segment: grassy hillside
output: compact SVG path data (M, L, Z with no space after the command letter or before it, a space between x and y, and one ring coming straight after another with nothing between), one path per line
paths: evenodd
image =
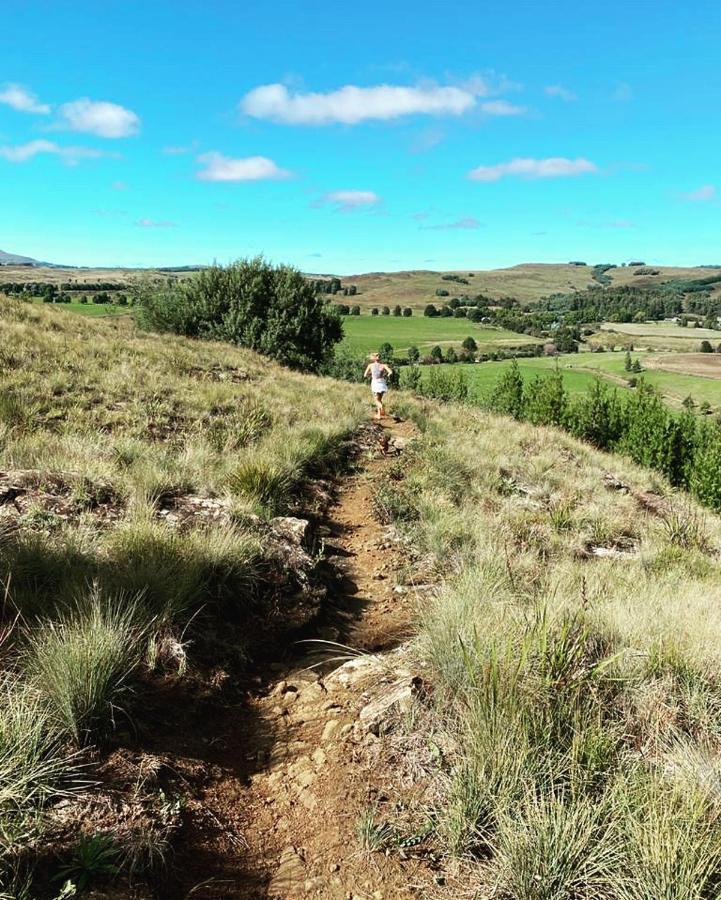
M366 307L400 304L418 308L441 299L434 296L437 288L447 289L451 296L483 294L493 297L511 296L523 301L532 301L552 293L579 290L598 284L592 277L592 267L573 266L565 264L533 264L529 263L497 270L458 270L452 273L421 271L351 275L341 277L344 284L355 284L361 293L351 301ZM613 285L654 283L679 277L700 278L711 274L712 270L700 268L658 267L660 275L647 277L633 275L634 268L609 269L606 274L611 277ZM468 281L468 285L442 280L442 274L456 274Z
M721 575L721 521L644 471L552 430L520 425L469 409L429 406L418 420L424 432L402 477L389 478L379 491L383 509L422 558L433 560L446 585L420 613L420 633L412 652L423 687L412 711L396 719L377 767L389 766L386 799L368 812L377 848L392 853L405 835L421 835L426 851L444 860L443 897L482 895L529 900L696 898L717 897L721 881L721 805L715 779L720 767L718 711L721 706L721 658L716 637L721 626L715 588Z
M158 726L144 709L160 693L162 715L184 704L194 682L210 700L229 678L286 632L314 616L320 600L311 576L315 562L306 552L293 520L275 518L299 508L313 509L313 497L301 500L305 486L333 468L346 452L344 441L369 414L366 390L289 372L231 346L139 333L126 320L89 320L39 306L7 301L0 308L0 573L4 597L0 719L0 894L14 897L36 861L40 879L94 849L78 845L81 828L87 838L115 831L106 858L137 879L154 870L170 850L169 837L180 826L180 789L138 778L134 761ZM91 809L73 794L110 765L112 786L96 789ZM60 820L54 813L56 801L70 798ZM42 886L29 889L28 897L45 896Z

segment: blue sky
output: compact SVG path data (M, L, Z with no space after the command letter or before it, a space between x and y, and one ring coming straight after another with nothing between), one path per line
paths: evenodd
M721 264L720 73L718 59L721 7L717 2L542 2L368 2L350 5L317 0L255 4L209 0L103 0L2 0L0 41L0 249L78 265L175 265L227 260L257 253L312 271L346 273L414 268L487 268L531 261L621 262L637 258L660 264Z

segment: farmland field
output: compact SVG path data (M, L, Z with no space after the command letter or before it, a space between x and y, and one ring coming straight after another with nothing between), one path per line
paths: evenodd
M626 380L630 375L624 370L625 354L619 353L589 354L591 353L561 355L557 358L539 358L519 359L518 364L524 379L547 375L558 365L563 373L565 386L570 395L582 394L591 387L596 377L600 377L624 390L629 390ZM677 407L689 395L698 404L707 401L714 409L721 408L721 360L718 364L720 375L712 376L676 371L670 371L663 367L674 364L674 357L659 357L645 353L633 353L633 359L638 358L644 369L640 376L659 390L669 403ZM473 392L480 397L487 397L501 373L511 365L511 361L493 361L472 365L441 365L440 370L463 371ZM423 378L429 377L431 367L423 367Z
M413 344L423 352L437 344L446 347L453 345L459 346L466 337L472 336L480 347L509 348L539 341L507 330L480 325L463 318L426 317L417 315L407 317L361 315L343 317L344 345L349 349L360 352L376 351L384 343L389 342L397 353L403 353Z

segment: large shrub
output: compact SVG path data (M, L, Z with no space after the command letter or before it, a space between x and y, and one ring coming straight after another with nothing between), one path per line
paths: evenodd
M320 296L299 270L285 265L275 266L258 257L238 261L226 267L216 265L202 270L186 281L159 289L146 285L138 291L139 319L141 325L151 330L170 331L191 337L225 340L250 348L292 367L316 370L342 336L342 328L338 312Z

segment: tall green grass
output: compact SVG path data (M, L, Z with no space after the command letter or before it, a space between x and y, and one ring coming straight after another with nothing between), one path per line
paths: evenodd
M124 713L123 702L131 689L130 676L141 660L147 623L141 620L138 601L103 597L96 589L73 610L58 619L43 622L29 633L23 664L28 682L42 698L51 721L59 733L70 737L77 747L100 741L111 732L119 715Z

